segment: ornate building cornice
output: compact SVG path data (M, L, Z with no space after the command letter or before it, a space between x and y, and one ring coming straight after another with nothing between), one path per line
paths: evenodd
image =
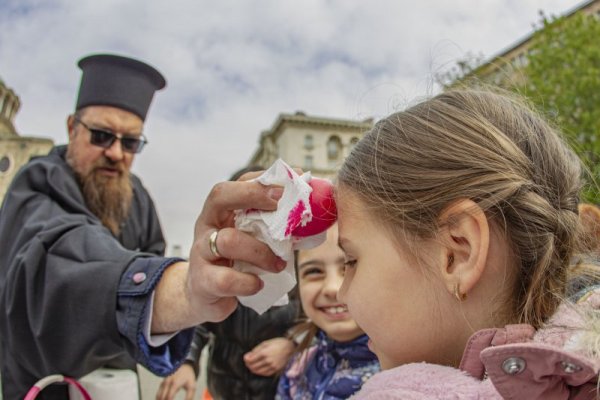
M303 111L299 111L293 114L281 113L274 122L270 129L261 132L259 140L259 146L250 159L250 164L254 164L265 155L272 155L276 153L275 144L282 133L289 127L302 127L310 129L332 131L339 130L348 132L353 130L360 135L373 127L373 118L368 118L361 121L323 117L308 116Z
M13 90L7 87L0 78L0 138L15 137L19 137L13 123L14 118L19 109L21 104L19 98Z

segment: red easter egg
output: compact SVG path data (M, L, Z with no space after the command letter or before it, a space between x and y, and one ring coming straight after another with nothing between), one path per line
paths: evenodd
M333 194L333 184L327 179L313 178L307 183L313 188L309 198L312 214L312 219L304 226L299 225L292 231L292 235L299 237L306 237L318 234L326 230L336 222L337 216L337 210Z

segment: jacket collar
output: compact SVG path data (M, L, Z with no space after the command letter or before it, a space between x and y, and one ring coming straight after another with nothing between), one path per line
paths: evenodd
M509 325L503 328L484 329L472 335L466 346L460 366L461 370L478 379L482 380L488 377L503 399L525 399L542 398L550 400L559 399L580 399L595 398L596 386L600 369L600 355L592 351L587 344L599 338L598 325L590 321L590 315L600 313L600 288L592 286L576 300L561 304L554 315L543 328L536 331L529 325Z

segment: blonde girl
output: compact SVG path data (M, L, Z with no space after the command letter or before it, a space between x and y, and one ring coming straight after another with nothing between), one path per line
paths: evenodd
M598 315L599 294L590 288L576 307L567 305L565 289L577 239L581 167L580 162L552 127L520 101L502 94L475 89L450 91L383 119L357 144L340 170L337 190L339 242L345 254L347 268L338 299L346 303L355 321L371 337L370 348L378 355L383 371L368 382L356 398L441 399L547 399L595 398L599 363L598 332L590 328L591 315Z

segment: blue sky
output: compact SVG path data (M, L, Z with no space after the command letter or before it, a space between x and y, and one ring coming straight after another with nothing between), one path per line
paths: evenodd
M186 254L192 240L193 224L212 185L247 163L257 146L260 132L270 127L279 113L301 110L310 115L352 119L379 118L439 91L434 78L469 53L491 57L530 33L539 18L538 11L559 15L578 5L579 1L551 0L425 0L421 1L381 0L252 0L242 1L172 0L0 0L0 78L20 96L22 105L14 123L21 135L51 137L57 144L66 142L65 122L74 105L80 74L75 62L90 53L108 52L132 56L151 63L167 77L167 88L156 95L144 130L151 143L135 161L134 169L154 196L169 245L182 245Z

